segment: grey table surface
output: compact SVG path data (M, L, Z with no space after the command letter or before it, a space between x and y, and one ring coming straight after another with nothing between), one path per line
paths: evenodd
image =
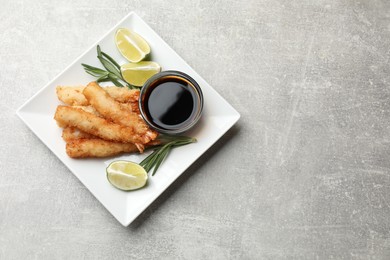
M279 0L211 1L75 1L0 1L0 20L0 101L1 136L0 155L0 259L319 259L390 259L390 62L390 0L287 1ZM240 121L185 173L128 228L121 226L76 178L23 123L14 113L20 106L96 41L130 11L135 11L242 115Z

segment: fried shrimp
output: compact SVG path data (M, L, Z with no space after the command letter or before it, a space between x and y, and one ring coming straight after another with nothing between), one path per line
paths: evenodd
M63 129L62 136L62 137L66 143L72 140L81 139L93 139L97 138L96 136L89 134L78 129L74 127L66 127Z
M126 153L135 152L139 151L138 147L134 144L130 143L125 143L109 141L101 139L95 136L82 131L74 127L67 127L63 129L62 139L63 138L67 144L66 145L66 151L69 157L75 158L98 157L102 157L113 156L122 153ZM153 140L146 145L149 146L155 146L160 144L160 140Z
M103 117L94 107L90 105L85 105L87 106L73 106L71 107L78 108L79 108L85 111L86 112L88 112L100 117ZM135 108L133 104L134 103L122 103L119 105L123 108L122 109L130 111L137 113L139 113L139 109Z
M75 127L87 133L101 138L106 140L129 143L143 143L144 137L135 134L132 128L125 126L109 122L105 119L84 111L84 110L77 108L66 106L58 106L54 117L58 124L60 126L64 127L68 126Z
M85 106L90 104L83 94L83 89L84 91L85 86L57 86L56 91L59 100L63 102L68 105L75 106ZM131 103L138 106L138 102L140 91L135 89L131 90L127 88L121 88L114 86L111 86L103 88L112 98L121 103Z
M66 152L69 157L75 158L98 157L102 157L113 156L122 153L127 152L137 152L138 150L137 146L132 143L124 143L108 141L100 139L74 139L67 142L66 147Z
M137 89L120 88L115 86L111 86L102 88L113 98L117 101L123 103L129 103L127 102L137 103L139 99L140 91Z
M92 106L89 105L85 106L72 106L72 107L81 109L86 112L93 114L97 116L102 117L101 114Z
M126 152L143 152L146 147L159 145L161 141L157 139L158 133L150 129L142 118L139 110L138 103L140 91L116 87L100 87L95 81L86 86L58 86L56 89L58 99L69 106L59 105L57 108L54 117L58 125L63 128L62 137L66 143L66 151L69 157L75 158L96 157L102 157L111 156Z
M106 92L95 82L91 82L83 91L84 95L91 105L103 116L107 119L113 122L127 127L132 129L134 133L138 136L141 141L140 144L145 144L153 140L157 137L157 132L150 129L138 114L126 109L118 102L114 99Z
M56 91L58 99L65 103L65 104L73 106L73 105L82 106L88 105L88 101L82 93L85 87L86 86L77 86L73 87L63 86L57 86Z

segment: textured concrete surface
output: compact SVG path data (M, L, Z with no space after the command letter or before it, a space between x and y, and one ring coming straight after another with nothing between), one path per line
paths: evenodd
M0 259L281 259L390 259L390 20L390 4L388 0L285 1L281 0L207 1L75 1L0 1L0 108ZM198 161L128 228L122 227L63 165L15 115L15 110L83 52L130 11L135 11L204 78L241 113L242 117L238 124Z

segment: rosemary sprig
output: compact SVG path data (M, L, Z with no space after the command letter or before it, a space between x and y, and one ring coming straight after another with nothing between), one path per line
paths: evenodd
M153 169L152 176L154 175L171 150L175 147L186 145L197 141L195 138L183 136L173 136L163 135L158 139L164 144L154 147L154 151L142 161L139 164L148 172Z
M81 64L86 72L87 73L97 78L96 82L107 82L111 81L115 86L122 87L126 86L131 89L138 88L126 82L123 78L120 70L120 66L114 59L104 52L101 49L99 45L97 45L97 57L103 66L106 70L89 65L83 63Z

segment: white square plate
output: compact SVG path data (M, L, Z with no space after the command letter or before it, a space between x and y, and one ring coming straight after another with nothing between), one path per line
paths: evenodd
M87 51L77 59L52 81L44 87L16 111L18 115L26 124L92 193L122 225L127 226L157 198L161 193L230 128L236 123L240 116L238 112L230 105L172 49L138 16L134 13L130 13ZM96 79L86 73L80 64L84 63L101 67L96 57L96 45L100 45L103 51L110 55L121 64L126 62L117 50L114 41L114 35L117 29L122 27L132 29L141 35L150 45L152 52L152 60L158 62L164 70L177 70L185 72L194 78L201 87L204 95L204 112L200 121L195 128L185 135L196 137L199 142L174 149L155 175L150 177L146 188L130 192L124 192L116 189L107 181L105 170L110 161L120 158L140 162L146 155L123 155L118 157L106 159L70 159L65 152L65 142L61 139L62 129L57 126L53 118L56 107L60 104L57 98L55 89L57 85L84 85Z

